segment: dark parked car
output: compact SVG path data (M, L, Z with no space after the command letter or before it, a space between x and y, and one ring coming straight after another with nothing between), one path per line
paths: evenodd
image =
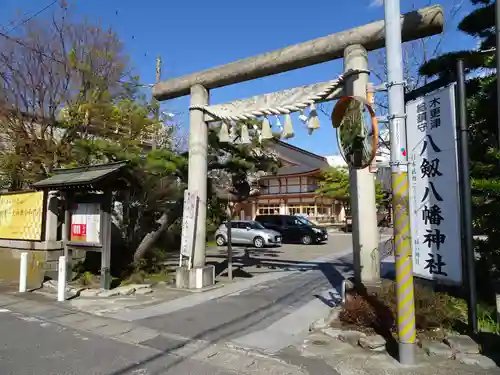
M255 220L267 228L281 233L282 237L282 242L293 243L301 243L305 245L324 242L328 240L328 235L327 230L316 225L304 217L289 215L257 215Z

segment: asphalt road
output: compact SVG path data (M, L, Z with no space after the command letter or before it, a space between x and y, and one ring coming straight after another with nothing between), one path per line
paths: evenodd
M54 375L58 374L77 375L89 374L110 375L156 375L169 374L224 375L242 373L228 369L233 367L217 367L214 362L182 358L168 350L182 343L177 339L200 340L210 343L225 342L262 329L314 299L323 290L339 285L341 278L340 273L349 271L351 264L351 255L329 262L299 262L288 265L299 271L295 273L216 300L204 302L194 307L137 321L134 323L166 333L157 338L135 345L60 325L44 318L34 318L27 310L25 315L11 311L7 305L0 309L0 375ZM340 237L329 243L336 252L345 247L351 236Z
M332 261L302 261L292 260L290 254L297 251L306 252L322 247L322 255L332 256L350 248L351 235L337 235L331 237L328 244L307 246L301 245L285 245L279 249L282 253L277 257L262 262L261 266L269 273L285 273L284 277L262 283L237 293L201 303L195 306L162 315L158 315L135 321L142 326L175 335L191 340L204 340L210 342L226 342L245 335L262 330L315 299L325 290L340 287L343 278L342 274L351 271L351 255ZM149 344L160 350L175 344L169 341L164 343L156 342ZM305 322L306 326L313 322ZM290 271L299 271L290 274Z
M118 375L173 375L185 374L208 375L233 375L237 373L224 369L218 368L209 364L165 354L154 349L142 346L131 345L70 329L35 318L0 309L0 375L7 375Z

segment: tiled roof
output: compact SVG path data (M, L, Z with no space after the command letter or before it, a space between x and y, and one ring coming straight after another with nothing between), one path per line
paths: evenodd
M325 157L320 156L300 148L278 140L276 140L274 145L271 146L278 156L296 165L286 166L279 169L277 173L280 176L306 173L326 168L328 167L328 163Z
M57 190L59 189L80 187L94 185L109 177L117 172L128 164L128 162L115 162L117 163L112 163L83 167L64 169L59 169L54 171L55 175L33 184L33 188L38 189L52 189Z
M283 167L278 169L277 175L281 176L285 175L300 174L311 172L320 169L318 168L313 168L309 166L301 165L298 165L294 166L289 166Z

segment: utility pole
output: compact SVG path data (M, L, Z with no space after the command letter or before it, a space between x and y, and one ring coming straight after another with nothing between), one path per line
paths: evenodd
M399 340L399 362L404 365L413 365L415 361L415 344L416 340L412 259L411 236L409 211L408 166L406 136L406 120L404 96L404 81L403 72L400 4L400 0L384 0L385 18L385 28L386 54L388 82L387 81L389 111L388 115L390 130L391 169L392 177L392 191L395 252L396 274L397 312L397 320Z
M380 284L379 236L377 222L375 190L375 179L369 168L361 169L350 168L351 202L353 241L353 259L356 282L367 286ZM350 45L344 51L344 71L353 70L368 70L368 58L366 49L360 45ZM369 73L360 73L347 78L345 84L345 95L349 95L366 98L369 77Z

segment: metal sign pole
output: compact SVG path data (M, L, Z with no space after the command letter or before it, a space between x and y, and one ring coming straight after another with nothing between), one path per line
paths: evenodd
M404 84L401 41L400 0L385 0L385 21L386 55L388 78L388 88L390 137L392 180L392 195L394 214L395 260L396 266L397 320L399 340L399 363L412 366L415 362L415 347L416 339L412 258L410 223L409 211L408 166L406 136L406 121L404 97Z
M468 135L465 82L463 60L459 59L457 62L457 86L458 108L457 112L459 121L458 144L460 156L459 160L461 177L460 181L461 185L460 194L462 206L462 214L465 251L464 258L466 274L464 278L468 295L468 321L469 327L474 334L478 334L477 305L475 264L472 225L472 208L469 164Z

